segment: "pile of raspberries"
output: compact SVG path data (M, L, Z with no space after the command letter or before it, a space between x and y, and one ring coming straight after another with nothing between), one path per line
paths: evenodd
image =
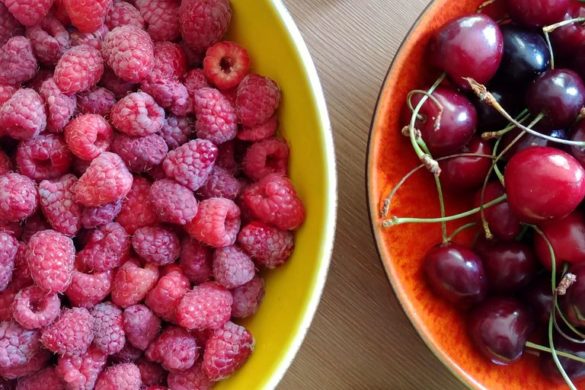
M245 363L255 347L252 334L234 321L254 315L264 295L264 282L258 271L281 267L294 251L294 231L303 224L306 212L288 175L289 146L276 135L281 94L276 82L250 71L250 56L241 45L223 40L233 14L228 0L0 0L0 389L197 390L212 388L214 382L229 377Z

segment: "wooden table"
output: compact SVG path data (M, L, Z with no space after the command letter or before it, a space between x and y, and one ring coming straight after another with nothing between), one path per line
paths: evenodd
M304 345L280 386L284 390L319 389L464 389L463 385L458 382L424 345L405 316L387 280L377 254L368 219L365 184L366 148L370 123L380 87L393 57L409 28L426 5L429 0L284 0L305 38L315 61L324 87L333 125L337 156L339 180L339 206L336 244L329 276L323 299Z

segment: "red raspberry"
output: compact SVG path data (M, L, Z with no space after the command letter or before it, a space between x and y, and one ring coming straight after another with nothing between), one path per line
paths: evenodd
M75 248L71 239L66 236L51 230L46 230L34 234L29 240L25 256L27 261L32 278L37 286L49 293L60 293L65 291L70 284L75 258Z
M237 88L233 88L233 89L221 91L224 96L232 105L234 107L236 106L237 90Z
M185 187L169 179L164 179L155 182L150 189L150 199L160 220L165 222L183 225L189 222L195 217L198 208L197 201L193 193Z
M88 207L97 207L114 202L126 196L132 188L133 178L122 160L118 155L108 152L103 152L91 162L89 167L79 180L75 188L75 198L76 202Z
M53 322L59 315L61 311L61 304L57 294L51 294L47 295L47 293L35 286L30 286L20 291L16 296L14 301L13 312L14 320L18 322L24 329L39 329L47 326Z
M237 137L239 140L253 142L261 141L269 138L275 136L278 126L278 116L274 115L265 123L255 127L244 127L238 132Z
M172 42L156 42L154 46L155 64L148 78L148 80L154 81L168 79L180 79L187 70L187 60L185 52L181 46Z
M188 233L194 238L210 246L217 248L229 246L234 244L240 227L240 210L234 202L228 199L218 198L211 198L200 202L198 214L185 228Z
M207 282L195 287L184 295L176 309L176 316L179 325L187 329L192 330L219 329L230 319L233 300L231 293L219 284L214 282Z
M142 92L136 92L128 95L117 102L113 107L111 111L111 120L113 125L120 131L130 136L144 136L156 133L161 129L164 123L165 113L163 109L158 105L150 95Z
M54 133L61 133L75 112L77 103L77 99L74 95L70 96L62 93L52 77L42 83L39 93L43 99L45 103L47 111L47 130Z
M138 9L131 4L124 1L115 1L113 5L109 9L105 21L107 27L111 30L117 27L128 25L132 25L142 29L144 26L144 20Z
M37 25L27 28L26 35L29 39L32 45L35 54L38 60L43 63L50 66L56 64L61 57L70 46L70 34L60 21L52 16L47 16Z
M146 305L157 315L166 321L173 322L175 321L175 310L177 305L181 299L187 292L190 286L189 281L183 273L173 269L172 271L161 277L156 285L148 294L145 301Z
M49 224L44 217L40 211L39 212L26 219L21 238L23 242L27 243L33 235L41 231L46 230L50 230L51 228Z
M147 294L156 284L159 276L158 269L154 264L146 264L143 269L137 261L132 259L122 265L116 272L112 286L112 301L117 305L124 308L134 305L143 300Z
M93 330L93 318L88 310L84 308L73 308L71 309L65 309L57 320L42 331L41 341L46 348L55 353L63 355L80 355L85 353L88 349L92 342L94 337Z
M249 282L232 290L233 301L232 308L232 318L247 318L255 314L265 294L264 283L263 278L257 276Z
M120 212L122 207L122 200L118 200L118 201L104 205L105 206L90 208L84 208L82 212L81 219L82 226L86 229L93 229L113 222Z
M146 350L150 344L157 336L161 328L161 322L159 318L155 316L153 312L147 307L144 305L140 304L125 308L123 315L123 324L127 339L133 346L141 350Z
M124 80L137 83L140 82L148 77L154 65L154 48L153 43L148 33L138 27L126 25L116 28L108 33L102 45L102 52L107 63L117 76Z
M81 113L88 114L95 114L103 116L109 115L110 111L116 102L115 94L106 88L97 88L91 91L79 94L77 98L78 100L77 104Z
M55 390L64 390L64 384L55 371L54 367L49 367L35 373L31 375L24 378L19 379L15 390L36 390L40 389ZM0 389L2 389L1 385Z
M122 209L117 218L116 221L122 225L129 234L133 234L139 228L156 224L158 219L153 206L150 200L150 189L151 185L148 180L140 177L136 177L130 192L122 205Z
M0 85L0 106L9 100L14 94L18 90L16 87L8 85Z
M141 382L140 371L136 365L132 363L124 363L106 368L100 375L96 384L95 390L141 390Z
M240 368L248 359L254 348L254 340L252 335L243 327L228 321L222 328L215 331L207 342L203 360L203 372L213 381L217 381L228 377Z
M4 45L11 37L18 35L22 35L24 31L22 26L20 24L9 11L3 3L0 3L0 46Z
M0 292L6 289L11 281L15 264L16 255L19 249L19 244L16 239L7 233L0 231Z
M60 59L55 69L54 78L55 82L61 91L66 94L73 94L89 90L95 86L101 78L104 72L104 66L102 56L98 49L88 45L78 45L68 50Z
M123 134L117 134L114 139L111 146L111 150L119 155L133 173L140 173L148 171L161 163L167 155L168 147L165 141L161 136L154 134L142 137L130 137Z
M250 74L244 78L237 88L236 109L240 123L246 127L255 127L264 124L274 115L280 104L281 94L278 85L271 79L254 74Z
M202 69L193 69L185 75L185 84L189 92L189 96L193 96L198 89L205 88L209 87L206 77Z
M19 22L25 26L33 26L37 24L48 14L54 0L4 0L4 4L10 12Z
M112 3L112 0L64 0L64 5L73 26L83 33L91 33L96 31L104 24L105 18L109 8Z
M114 363L134 363L138 361L143 355L143 351L139 350L128 343L126 343L124 347L121 351L116 354L111 356L111 361Z
M15 297L18 291L18 287L11 283L6 289L0 292L0 321L11 321L13 318L13 312L12 308ZM0 354L2 350L0 345Z
M186 87L178 81L169 79L164 79L160 80L142 82L141 88L143 91L151 95L160 106L171 111L173 114L181 116L187 115L188 113L192 112L192 103Z
M242 228L238 236L238 243L258 264L270 269L276 268L282 265L288 260L294 249L294 235L290 232L277 229L260 222L255 221Z
M7 222L17 222L32 215L36 209L38 204L38 196L35 184L32 180L25 176L15 173L9 173L0 177L0 220Z
M41 350L40 335L38 331L34 330L27 330L23 328L15 322L11 321L4 321L0 323L0 369L5 369L18 368L30 363ZM6 377L1 370L0 375Z
M125 261L129 254L130 248L130 238L127 232L120 224L114 222L103 226L91 232L87 242L83 250L78 253L78 258L84 266L91 270L98 272L103 272L111 270L118 267Z
M57 373L63 380L66 384L66 389L92 390L98 377L106 363L107 359L107 355L102 352L94 346L90 346L86 353L79 356L60 356L56 368Z
M101 81L101 85L115 94L117 98L121 98L125 96L129 93L135 90L136 84L122 80L111 70L107 67Z
M112 355L121 351L125 344L126 340L123 324L122 311L110 302L104 302L93 307L91 311L94 321L94 345L108 355Z
M78 179L74 175L68 174L55 181L50 181L44 180L39 185L39 194L41 210L54 230L71 237L75 236L81 226L81 207L74 202L74 197L73 188Z
M38 180L57 178L70 171L71 166L73 161L73 157L69 151L64 141L58 136L51 134L43 134L27 141L22 141L17 148L16 159L17 168L19 172L33 179Z
M136 363L139 369L141 374L141 378L143 386L151 386L162 385L165 381L166 373L164 369L158 364L154 363L142 358ZM162 387L162 389L167 389L166 387Z
M202 370L201 363L196 363L193 367L185 371L169 373L168 379L167 381L170 388L174 390L212 390L213 384Z
M175 0L136 0L136 4L146 23L148 32L154 41L174 41L180 36L179 21L179 3Z
M278 174L283 176L287 176L289 153L289 148L286 142L278 139L268 139L253 144L249 147L244 157L242 165L244 173L252 180L257 181L271 174Z
M64 131L65 140L71 151L75 156L86 161L90 161L94 159L109 148L113 138L113 131L110 125L101 115L93 114L85 114L77 117L67 124Z
M233 175L237 174L239 170L239 164L236 160L236 144L234 141L230 141L218 146L218 155L216 163L216 167L217 166L224 169Z
M180 256L180 242L176 234L170 230L162 227L155 226L139 228L134 234L132 240L132 245L135 251L142 259L160 266L172 263Z
M31 89L19 89L10 99L1 106L0 111L0 126L7 135L17 140L27 140L35 137L46 128L47 120L43 100L37 92Z
M19 243L17 254L16 254L14 267L11 284L8 286L19 290L33 284L33 281L30 275L30 271L26 259L26 252L27 244L23 242L24 243Z
M39 371L47 366L50 358L51 358L51 354L47 351L45 349L39 348L36 354L35 354L24 364L8 368L0 368L0 376L8 380L15 379L28 376L35 373Z
M228 90L237 87L249 71L250 63L250 59L247 50L234 42L227 41L219 42L207 49L206 56L203 62L204 70L206 78L214 85L221 90Z
M208 47L221 40L227 31L231 20L232 11L228 0L186 0L181 3L179 14L180 27L183 39L194 51L201 52L205 51Z
M234 201L238 196L241 190L241 183L230 173L226 170L216 165L213 169L206 183L197 193L204 199L215 198L226 198Z
M106 271L101 273L92 271L78 262L72 274L72 281L65 293L72 305L73 306L90 308L102 301L109 295L112 289L112 285L113 275L112 271Z
M196 339L185 330L178 327L171 326L166 328L154 342L152 342L146 352L146 357L152 361L161 363L164 368L169 371L182 371L188 369L193 366L198 356L198 351Z
M231 289L244 285L254 278L255 274L255 266L253 260L240 249L234 246L216 249L213 261L213 272L215 280L226 288Z
M210 280L212 272L212 253L210 248L204 246L194 239L187 238L182 241L180 260L180 264L185 275L193 284L197 285Z
M30 40L21 36L16 36L9 39L0 49L0 62L2 66L0 69L0 84L14 85L22 83L32 79L37 72L38 64L33 52L32 46Z
M71 42L72 46L87 45L93 47L98 50L101 50L102 44L106 36L110 32L106 25L102 25L99 29L94 32L90 33L84 33L77 31L73 31L71 34Z
M193 131L192 121L187 117L178 117L170 114L166 119L163 127L160 132L168 146L169 150L173 150L186 143L191 138Z
M218 90L210 88L201 88L196 91L194 95L194 108L197 119L196 124L197 137L207 139L217 144L221 144L234 139L237 133L237 119L234 107L231 104Z
M212 142L205 140L198 139L189 142L172 151L169 152L163 163L163 168L167 176L175 180L193 191L197 190L204 184L213 168L217 155L218 148Z

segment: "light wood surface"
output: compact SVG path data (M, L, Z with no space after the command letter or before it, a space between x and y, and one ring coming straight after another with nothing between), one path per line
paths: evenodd
M332 121L337 153L339 184L338 228L332 265L324 295L311 329L298 356L279 387L283 390L316 389L464 389L463 385L451 375L425 346L408 321L391 289L378 257L369 225L365 185L366 148L370 122L380 88L393 57L410 27L427 4L429 0L285 0L307 43L315 61L324 87Z

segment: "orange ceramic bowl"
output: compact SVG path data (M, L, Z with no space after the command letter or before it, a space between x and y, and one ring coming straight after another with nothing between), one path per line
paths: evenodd
M408 92L413 89L427 88L441 74L430 66L426 57L428 42L434 32L451 20L464 15L474 13L483 0L463 0L459 1L435 0L419 18L396 57L381 92L370 135L368 167L368 183L370 215L380 255L392 285L406 313L421 336L433 353L463 382L471 388L484 389L552 389L557 388L540 374L536 357L526 356L517 363L504 367L492 365L475 351L468 337L465 316L447 303L434 296L428 288L421 270L422 261L426 252L441 241L440 227L436 225L403 225L386 229L381 226L380 211L384 197L404 175L419 164L407 138L401 135L401 129L405 124L403 113ZM433 180L430 174L418 173L398 192L391 210L391 215L429 217L439 215L439 207ZM457 198L453 195L447 195L448 215L469 209L471 201L469 196Z

